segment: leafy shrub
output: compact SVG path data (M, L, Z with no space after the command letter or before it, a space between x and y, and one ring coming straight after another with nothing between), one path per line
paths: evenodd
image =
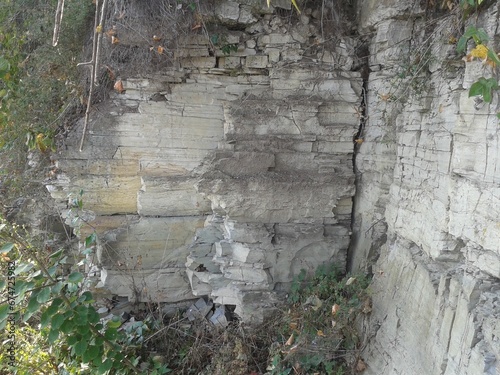
M54 149L54 136L73 111L80 111L80 97L84 97L84 90L80 83L80 73L76 66L82 52L82 43L92 15L92 1L74 1L66 2L65 17L63 21L61 38L58 47L52 47L53 21L57 0L11 0L0 3L0 42L1 46L0 59L0 152L2 156L2 172L10 175L11 180L15 178L14 173L21 174L27 150L39 150L43 152Z
M4 242L0 250L2 270L7 277L0 279L0 291L6 290L8 298L0 303L0 330L7 328L3 334L3 343L12 347L14 359L8 358L10 363L9 374L25 374L36 368L42 361L48 365L39 367L48 370L57 368L60 374L79 374L83 373L100 374L108 373L131 374L164 374L169 371L166 365L154 363L142 354L141 345L149 328L146 322L134 322L124 327L120 317L115 316L110 319L102 320L96 309L94 297L89 290L89 281L79 270L85 263L85 256L81 262L71 266L63 248L56 251L41 251L42 247L24 228L4 222L0 225L0 239ZM82 254L92 254L97 239L93 233L85 239ZM71 267L70 273L64 272L63 267ZM36 369L35 374L43 373ZM4 360L8 354L3 353Z
M355 321L363 314L371 312L371 301L367 290L369 283L369 279L361 275L345 277L334 267L326 265L318 268L313 278L307 280L305 269L296 277L292 284L288 299L292 305L289 311L285 315L284 319L285 324L282 328L282 334L283 340L280 344L278 353L272 354L270 368L273 375L294 373L307 374L316 372L330 374L346 374L349 368L365 365L359 357L360 337L355 327Z

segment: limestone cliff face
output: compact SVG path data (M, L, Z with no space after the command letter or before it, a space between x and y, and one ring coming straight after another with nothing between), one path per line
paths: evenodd
M368 366L366 374L500 374L500 190L498 98L486 105L467 97L470 84L489 71L479 62L464 63L449 40L461 34L451 13L432 19L418 3L407 0L359 0L358 38L337 38L331 46L321 27L321 10L308 9L292 24L256 1L220 2L214 14L224 26L224 41L238 49L225 55L207 34L192 34L180 37L182 47L174 52L175 64L140 77L123 77L125 93L115 94L94 113L83 153L77 152L82 127L75 128L58 156L59 176L48 185L53 197L62 203L83 188L85 207L101 241L99 257L103 287L133 300L175 302L207 295L219 304L235 305L237 313L246 321L259 321L302 268L312 270L325 261L373 272L373 315L363 324L368 342L363 354ZM493 36L498 29L498 4L494 4L476 19ZM368 50L364 87L360 72L361 39ZM121 30L123 43L142 40ZM126 30L144 30L140 23ZM353 143L356 134L363 142Z
M363 135L364 139L356 158L356 166L359 171L355 208L353 251L353 267L372 267L374 310L366 333L370 338L365 354L369 365L367 374L498 374L500 370L499 280L500 274L500 196L499 149L498 97L489 106L467 97L471 82L492 73L479 62L464 63L449 42L450 35L460 35L451 16L444 16L431 23L413 1L375 1L361 1L360 29L371 33L367 109L367 120ZM477 19L477 24L494 36L498 27L498 3L494 5Z
M122 77L125 93L116 93L94 114L83 152L78 151L81 126L72 132L58 158L59 176L48 186L54 198L65 201L68 194L84 189L84 207L90 211L101 242L99 257L103 287L114 293L139 301L176 302L206 295L222 305L235 305L237 314L246 321L259 321L272 307L278 294L284 291L302 268L313 271L321 263L332 262L345 269L350 236L352 201L355 189L353 166L353 138L359 129L362 82L360 73L353 71L355 43L348 38L338 40L331 50L323 46L319 13L308 9L293 26L259 2L241 4L226 2L216 7L215 16L223 26L216 36L232 47L230 55L215 45L211 34L194 32L179 39L180 48L174 51L174 64L144 78ZM121 41L134 41L126 34L145 26L134 25L125 30L117 29Z

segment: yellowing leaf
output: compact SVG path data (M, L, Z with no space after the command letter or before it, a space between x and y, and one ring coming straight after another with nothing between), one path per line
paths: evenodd
M322 330L318 330L317 332L317 336L324 337L326 336Z
M470 56L478 58L482 60L487 59L488 49L485 45L482 44L478 44L472 51L471 49Z
M157 50L159 54L163 54L165 50L165 48L161 46L158 46Z
M101 24L97 26L96 29L96 33L101 33L103 29L102 25Z
M36 144L39 150L43 153L47 150L47 146L44 141L45 140L45 136L43 133L39 133L36 137Z

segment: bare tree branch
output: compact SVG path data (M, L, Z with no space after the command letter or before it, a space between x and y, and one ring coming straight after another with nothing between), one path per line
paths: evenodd
M105 12L108 0L104 0L103 3L101 11L99 27L101 31L98 34L98 46L96 52L95 57L93 57L93 60L95 60L95 69L98 70L99 66L100 54L100 48L105 25ZM97 87L98 84L97 79L97 72L96 70L94 73L94 83Z
M104 19L105 21L105 11L108 0L103 0L101 11L99 12L99 0L96 0L96 5L94 27L93 49L91 62L77 64L80 65L90 65L91 69L91 73L90 86L87 104L87 108L85 114L83 130L79 151L83 151L83 147L87 130L90 111L91 107L93 90L95 85L97 84L98 61L102 38ZM100 13L100 22L99 19L99 13Z
M64 1L66 0L58 0L58 3L55 15L55 20L53 36L52 44L54 47L57 46L59 39L61 24L63 16L64 6Z

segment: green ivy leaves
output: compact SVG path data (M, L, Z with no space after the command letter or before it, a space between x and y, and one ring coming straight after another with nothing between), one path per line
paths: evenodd
M43 304L49 301L51 294L50 288L49 287L45 287L39 292L36 298L38 303Z
M477 45L465 59L466 61L470 61L475 58L481 58L484 62L493 67L500 66L500 60L497 54L491 49L486 46L486 42L490 39L488 35L484 29L469 25L465 32L460 38L456 48L459 53L465 52L467 46L467 42L472 38ZM482 96L486 103L490 103L492 100L492 91L500 88L498 82L495 78L488 78L482 77L471 85L469 92L469 97L478 96ZM474 5L476 0L469 0L470 5ZM478 6L482 1L478 1ZM500 118L500 113L496 116Z
M0 253L5 254L6 254L11 251L14 247L14 244L12 243L5 243L0 249Z
M9 313L9 305L7 304L3 304L5 305L0 305L0 322L6 320Z
M487 79L483 77L480 77L477 82L473 83L469 91L469 97L481 95L486 103L490 103L492 100L492 90L500 89L497 81L495 78L491 78Z
M489 37L485 30L482 28L477 29L477 28L471 25L467 27L467 28L464 34L460 38L457 44L457 52L461 53L465 52L468 40L472 38L476 44L485 44L489 39Z

